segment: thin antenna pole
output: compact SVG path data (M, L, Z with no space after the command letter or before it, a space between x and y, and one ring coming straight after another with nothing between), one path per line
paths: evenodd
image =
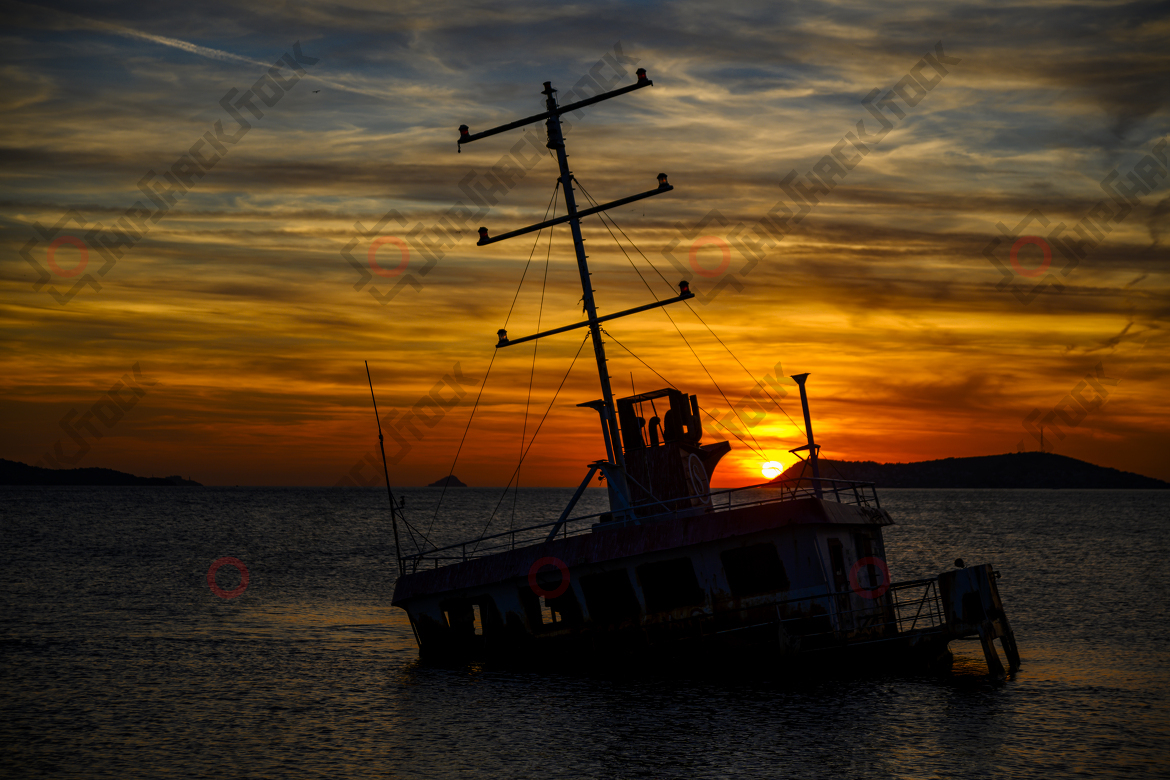
M817 498L822 498L822 490L818 463L819 447L814 441L808 402L805 385L809 373L790 376L799 386L807 439L807 446L810 456L814 482L814 493Z
M377 423L379 444L384 470L384 474L391 511L391 517L395 543L396 559L400 575L403 570L402 559L400 553L399 533L396 518L396 507L393 497L388 476L388 470L384 447L384 441L377 409L372 382L368 365L368 361L364 361Z

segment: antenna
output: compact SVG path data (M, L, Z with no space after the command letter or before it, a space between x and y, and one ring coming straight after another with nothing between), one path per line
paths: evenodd
M569 167L560 118L562 114L645 87L654 86L644 68L638 68L635 83L564 106L558 106L552 82L544 82L546 112L473 134L467 125L460 125L459 149L464 144L543 120L547 130L547 147L556 153L567 215L492 237L486 227L479 227L479 247L565 222L570 224L579 271L587 320L518 339L509 339L505 330L498 331L499 340L496 347L500 348L583 327L589 327L592 338L603 397L599 410L607 451L624 478L625 462L605 352L600 330L600 323L639 312L672 304L694 297L685 281L680 284L680 295L598 318L579 218L673 190L665 173L658 173L656 188L581 211L577 209L572 183L575 179ZM628 488L625 484L617 485L610 481L628 505Z
M364 361L377 423L379 444L384 470L384 474L391 511L391 517L395 543L395 553L400 575L404 568L400 552L399 533L396 518L397 512L389 481L387 464L384 449L384 440L380 425L380 418L377 411L376 400L368 365L368 361Z

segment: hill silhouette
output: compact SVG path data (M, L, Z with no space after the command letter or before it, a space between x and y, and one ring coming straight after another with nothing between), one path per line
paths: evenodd
M428 485L428 487L467 487L467 485L461 481L455 475L450 475Z
M0 459L0 485L84 486L203 486L199 483L174 476L162 478L142 477L104 468L49 469L4 459Z
M1073 458L1052 453L1024 452L999 455L955 458L906 463L878 463L871 461L841 461L820 459L821 478L873 482L879 488L1015 488L1042 489L1168 489L1170 483L1150 477L1100 466ZM799 462L773 481L778 482L802 474ZM811 469L805 464L802 475L811 477Z

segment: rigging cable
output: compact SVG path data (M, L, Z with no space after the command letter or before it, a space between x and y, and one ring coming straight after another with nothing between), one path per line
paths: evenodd
M670 386L676 389L678 389L672 382L661 374L623 343L602 327L601 331L610 338L632 356ZM721 426L739 440L741 444L761 457L767 459L768 457L766 454L746 441L737 433L732 429L725 425L720 423L717 417L706 409L702 409L703 413L710 417L712 421Z
M524 455L524 444L526 437L526 429L530 406L539 339L533 339L533 352L529 383L520 446L520 463L522 463ZM549 237L540 303L538 310L538 320L535 332L539 333L542 321L543 305L547 288L547 280L551 256L551 249L553 238L553 227L549 227ZM510 521L509 530L514 527L519 485L519 464L517 466L516 489L513 494L512 516ZM555 197L557 190L554 190L553 214L555 212Z
M803 434L803 429L788 413L780 403L780 401L773 397L763 382L752 377L751 373L731 350L691 306L689 301L683 301L686 306L741 367L760 387L777 408L781 410L790 423L795 428ZM781 377L776 377L778 382Z
M427 534L431 530L438 515L447 487L450 483L462 449L487 383L498 350L493 349L493 353L483 380L480 384L479 390L466 426L456 452L448 477L444 480L443 489L433 515L427 527ZM438 549L435 545L431 543L433 548Z
M514 308L527 271L540 239L543 228L537 232L534 243L527 261L507 316L506 315L504 326L506 328ZM554 186L554 192L550 199L542 222L547 221L549 211L553 208L560 186L559 178Z
M428 534L434 524L440 510L444 497L460 455L462 447L466 439L488 379L495 358L498 353L498 349L493 349L492 356L486 373L479 389L476 400L453 461L448 476L444 481L443 487L433 515L427 527ZM538 232L512 302L505 320L505 328L514 308L528 268L540 239L540 234L543 230ZM549 211L553 208L560 185L559 178L554 186L554 191L547 206L543 221L547 221ZM431 542L432 547L436 546Z
M473 552L477 549L488 527L494 519L495 515L511 487L512 482L519 470L521 464L533 445L540 430L552 409L559 394L570 374L585 344L590 338L591 333L587 332L545 412L537 426L520 462L509 481L495 508L478 537Z
M661 309L666 315L697 361L711 380L713 384L733 413L735 413L734 407L714 377L698 355L695 350L665 307ZM603 212L598 212L598 216L601 217L601 221L615 241L615 242L626 257L630 264L656 301L660 300L635 264L618 240L612 229L610 229L607 223ZM756 446L755 451L765 457L769 457L762 454L763 448L749 428L747 431L749 437L751 437ZM574 179L581 188L582 191L592 204L598 205L596 202L579 181L574 176ZM630 240L628 235L626 240ZM645 258L645 254L641 255ZM648 257L646 262L649 262ZM638 248L634 245L636 250Z
M774 398L761 381L757 380L735 354L693 308L688 300L683 302L691 312L745 372L755 385L760 385L764 392L776 407L780 409L792 426L804 435L803 427L792 418L776 398ZM647 263L672 290L673 286L616 222L611 215L605 214L612 224L643 258ZM593 200L582 185L577 181L582 190L591 201Z
M802 434L807 440L807 433L801 424L794 420L780 402L780 401L773 397L763 382L756 379L742 362L735 354L705 321L691 305L689 301L684 301L684 303L691 312L728 353L753 381L755 385L758 385L777 408L781 411L792 426ZM643 258L647 263L660 277L668 285L671 283L666 278L640 249L611 216L607 214L609 220ZM845 479L844 475L840 471L831 460L826 462L840 478ZM803 458L800 458L802 464L807 464ZM802 475L806 466L802 465ZM708 412L708 415L715 419L713 415ZM741 442L745 443L741 438L737 436ZM766 457L761 453L757 450L761 456ZM756 437L752 436L754 442ZM736 416L738 420L738 414Z
M395 542L396 559L400 573L403 567L397 522L398 515L402 514L395 502L389 480L384 448L384 440L373 387L368 362L364 360L378 432L379 449L381 453L384 475L391 511L391 517ZM405 516L402 516L402 520L407 530L408 535L417 552L421 552L421 548L413 534L414 529L406 520Z
M399 517L406 528L408 533L417 553L423 553L423 548L413 536L416 532L422 540L432 547L436 547L424 532L414 527L405 517L404 509L405 497L400 499L399 510Z

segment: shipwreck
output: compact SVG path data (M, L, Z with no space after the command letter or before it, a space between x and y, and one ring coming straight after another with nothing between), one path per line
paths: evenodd
M579 210L561 126L561 114L653 86L642 68L633 84L561 107L551 83L544 84L545 112L482 132L460 127L459 146L543 121L549 148L557 157L564 215L494 237L480 229L480 246L568 223L580 273L584 321L515 339L500 329L497 350L577 329L587 329L596 362L600 397L577 404L596 413L607 457L584 465L587 473L566 507L551 510L547 522L408 553L397 549L399 573L392 604L406 611L424 661L477 660L502 663L583 660L593 663L660 662L717 662L725 665L762 664L775 669L796 669L815 662L949 667L952 640L979 638L992 676L1006 675L994 643L998 638L1013 673L1021 662L990 563L956 568L932 578L894 582L888 565L882 529L895 522L881 504L874 484L821 477L804 373L792 377L799 387L806 443L792 451L804 461L801 472L774 482L727 490L711 490L711 476L731 444L705 441L698 397L675 386L614 398L601 324L651 309L683 303L693 297L686 280L678 285L678 295L599 317L579 223L583 217L674 190L663 173L651 190ZM608 489L609 510L579 517L572 510L596 476ZM397 544L404 506L391 496L391 515Z

